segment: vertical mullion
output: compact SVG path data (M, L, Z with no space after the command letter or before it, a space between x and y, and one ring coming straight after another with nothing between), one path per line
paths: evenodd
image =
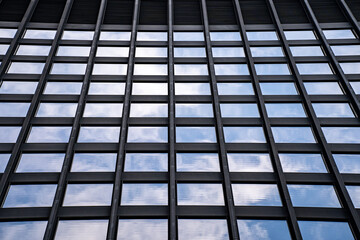
M67 181L67 176L70 169L71 164L74 153L74 148L79 132L81 124L81 118L83 114L90 82L90 78L92 73L96 50L99 39L102 24L105 13L106 8L107 0L101 0L100 6L99 10L92 43L90 52L85 73L82 87L74 120L69 140L67 147L64 161L58 183L48 222L45 233L44 240L50 240L54 238L55 233L57 224L59 208L60 208L64 198Z
M217 85L215 73L214 60L213 60L209 26L207 11L206 0L201 0L201 5L203 22L204 26L205 39L207 56L208 66L210 77L210 82L213 101L213 107L215 116L217 139L218 142L220 153L219 152L222 169L223 177L224 184L223 182L225 196L225 200L227 208L228 213L229 225L229 234L233 240L239 240L239 235L236 216L234 203L229 170L228 165L226 149L224 137L223 127L220 110L220 106Z
M295 61L290 50L289 44L287 43L284 32L277 13L273 0L268 0L270 10L275 22L276 27L286 55L289 61L291 69L296 78L296 84L299 92L302 97L305 109L310 120L312 124L313 131L323 151L324 159L330 172L334 175L335 182L335 186L340 199L343 204L346 211L349 212L351 225L356 236L359 238L359 217L348 193L345 186L344 182L338 169L335 162L328 144L322 131L320 123L316 116L315 112L312 106L309 96L306 91L302 78L297 69Z
M234 0L235 7L240 27L240 33L243 41L245 56L246 54L247 61L251 76L253 80L253 85L257 99L260 111L261 118L263 119L264 130L269 146L270 154L275 174L277 175L279 182L278 181L279 190L284 206L287 210L289 221L289 227L290 233L293 239L302 239L295 211L291 201L289 192L287 187L286 180L284 173L281 166L280 160L278 154L278 150L274 140L273 134L272 134L270 121L267 114L264 98L261 91L260 86L259 79L256 73L254 62L250 49L250 45L246 33L244 21L241 10L240 5L238 0Z
M338 4L341 6L352 25L355 30L358 37L360 37L360 28L359 24L357 20L354 16L350 9L345 0L337 0Z
M31 120L35 114L40 100L40 97L45 86L47 77L51 67L58 45L63 29L68 17L73 1L74 0L67 0L67 2L57 29L57 32L52 43L50 51L45 63L44 68L41 75L35 92L33 96L27 113L23 123L21 127L21 130L12 151L9 161L0 181L0 203L4 199L7 191L8 182L10 175L14 170L16 166L21 152L21 148L26 139L31 126Z
M339 77L342 87L349 98L353 108L358 118L360 118L360 103L356 95L344 73L339 64L329 44L326 39L325 35L324 34L308 1L309 0L301 0L301 4L302 2L306 12L307 12L310 19L319 38L326 53L326 54L330 59L330 61L335 72Z
M174 81L174 65L173 42L173 0L168 0L168 80L168 104L169 104L168 108L169 114L168 112L169 122L168 128L169 140L169 178L169 215L169 240L177 240L176 203L176 176L175 153L175 114Z
M118 152L115 174L115 179L112 198L111 205L111 210L107 236L107 240L115 240L117 232L118 220L118 211L120 203L120 199L122 182L122 174L125 156L125 151L128 128L128 121L130 109L130 105L133 73L135 56L135 48L137 29L140 7L140 0L134 0L134 7L132 25L130 44L129 54L129 58L127 72L125 94L123 105L123 110Z
M29 22L34 12L39 0L31 0L27 9L20 23L17 31L13 39L12 40L10 45L4 57L0 66L0 86L1 86L5 73L7 70L10 63L10 60L12 56L15 52L17 48L18 43L22 36L25 31L27 23Z

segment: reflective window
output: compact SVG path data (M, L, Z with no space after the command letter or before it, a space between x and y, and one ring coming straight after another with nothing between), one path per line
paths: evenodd
M37 185L11 185L7 194L5 201L3 205L4 208L21 207L51 207L53 202L57 185L51 184L39 184Z
M196 143L194 142L201 143L207 143L216 142L216 137L215 128L213 127L176 127L176 142L191 143Z
M354 39L356 38L353 33L350 29L341 29L339 30L323 30L323 32L326 38L329 39Z
M240 206L282 206L280 197L277 186L274 184L232 184L233 195L234 199L235 205Z
M119 141L120 127L84 127L84 126L80 128L80 134L79 132L78 142L117 142Z
M204 41L204 37L203 32L174 32L174 41Z
M251 83L217 83L219 96L220 95L254 95L254 93L253 88Z
M224 129L225 142L230 143L262 143L266 142L264 134L262 127L226 127L222 128Z
M9 47L9 45L0 44L0 55L5 55Z
M360 82L352 82L350 83L353 89L356 94L360 94Z
M297 185L289 184L288 186L289 192L292 202L295 207L341 207L333 186L329 185Z
M286 220L237 220L239 230L239 234L241 239L262 239L266 240L270 239L283 240L290 240L291 238L287 224Z
M216 240L229 240L228 228L226 220L222 219L178 219L178 236L179 240L197 239Z
M4 172L8 162L10 158L11 154L2 154L1 152L0 157L0 173Z
M201 57L206 57L206 53L205 48L186 47L186 48L175 47L174 50L174 57L188 57L192 58Z
M167 127L132 127L132 126L128 128L128 133L127 142L142 142L146 143L159 142L163 143L168 141L168 138Z
M96 240L105 239L107 234L107 230L108 220L60 220L58 224L57 229L55 236L55 240L64 240L79 239Z
M219 205L225 205L223 193L223 189L221 184L177 184L177 198L178 205L214 205L212 206Z
M153 104L143 103L145 104L137 103L131 103L130 112L130 117L168 117L168 105L166 104Z
M107 103L87 103L85 107L84 115L82 116L87 117L122 117L122 114L123 104Z
M80 82L47 82L44 92L44 94L54 94L73 95L79 95L82 87L82 83Z
M213 117L213 111L212 104L181 104L177 103L175 108L176 112L176 117Z
M318 118L319 117L354 117L354 115L348 103L312 103L313 107Z
M330 240L345 239L350 240L354 238L348 223L346 222L335 222L315 221L298 221L302 237L305 240L321 240L323 239Z
M174 67L174 71L175 75L208 75L208 69L206 64L175 64Z
M90 31L72 31L66 30L63 32L62 39L67 40L93 40L93 38L94 32Z
M167 32L137 32L137 41L167 41Z
M344 63L340 63L340 65L345 74L360 74L360 62L348 62Z
M263 95L297 95L298 93L293 83L288 83L286 82L282 83L278 82L280 83L260 83L260 87Z
M77 107L77 103L40 103L40 105L37 111L36 116L37 117L74 117L76 112Z
M338 83L336 82L305 82L304 84L307 92L308 92L309 95L325 95L329 94L334 95L342 95L343 93Z
M51 46L43 45L20 45L17 50L16 53L16 55L25 55L42 56L47 56L49 53Z
M209 83L175 83L175 95L209 95L211 94L210 87Z
M119 219L118 229L117 240L128 240L129 238L135 240L145 239L168 240L168 224L166 219Z
M290 72L287 64L255 64L255 67L257 75L290 75Z
M360 55L360 45L333 45L335 46L331 46L332 51L333 51L336 56L341 56L356 55Z
M127 73L127 64L94 64L94 67L92 73L94 75L126 75Z
M333 74L332 70L329 65L328 63L298 63L296 65L300 74L304 75L313 74L318 74L316 75L323 74Z
M132 172L130 171L139 172L149 172L162 171L164 172L168 170L168 154L166 153L126 153L125 158L125 166L124 171L127 171Z
M250 32L246 32L248 40L251 41L257 41L274 40L278 40L278 36L277 36L276 32L272 31L263 31L259 32L249 31Z
M37 154L23 153L20 158L20 161L17 167L16 172L60 172L62 167L65 154L61 153L57 154Z
M88 57L90 52L90 47L82 46L59 46L57 52L56 56L81 56Z
M313 135L312 131L310 127L272 127L272 131L274 136L275 142L280 143L314 143L316 142Z
M15 143L20 132L21 128L22 127L16 127L4 126L0 126L0 143Z
M123 184L122 188L121 201L121 205L168 205L168 188L167 184L133 184Z
M30 103L22 103L4 102L0 102L0 117L25 117L27 113Z
M32 29L27 29L24 36L25 39L54 39L55 35L56 35L56 31L54 30L42 30L36 29L38 30Z
M51 74L72 74L81 75L85 74L86 66L86 64L67 63L54 63L51 69L50 75Z
M28 240L34 240L43 239L47 223L47 221L24 221L20 222L0 222L0 235L3 239L10 240L15 240L24 238L24 236L26 236Z
M113 186L112 184L68 184L67 186L63 204L63 206L99 206L110 205L111 201Z
M281 162L282 168L284 172L298 172L319 173L324 173L328 172L324 164L321 154L288 154L282 153L284 154L279 154L279 157Z
M100 40L104 40L119 41L130 41L131 33L132 32L118 32L102 31L100 34Z
M163 47L136 47L135 57L167 57L167 48ZM126 58L128 55L127 53ZM176 54L176 49L175 52ZM128 50L127 51L128 53Z
M0 89L0 94L33 94L37 88L38 82L31 82L25 81L27 82L15 81L3 81L1 86Z
M176 159L177 171L182 172L219 172L220 170L219 161L219 157L217 153L177 153L176 155Z
M41 74L43 70L45 64L44 63L26 62L11 62L10 66L7 73L26 74Z
M132 95L167 95L168 91L167 87L167 83L140 83L134 82L132 88Z
M290 47L290 49L292 53L292 55L296 57L307 56L324 56L324 54L320 46L292 46L294 47Z
M290 117L306 117L303 107L301 103L266 103L266 109L269 117L285 117L283 118Z
M259 113L258 109L257 104L220 104L221 112L221 116L224 117L238 117L255 118L259 117Z
M245 55L244 51L242 47L212 47L212 51L213 57L245 57Z
M72 172L113 172L115 171L115 167L117 154L113 153L75 153L73 159L71 169Z
M129 48L127 47L100 47L100 45L97 49L96 56L99 57L128 57L129 55Z
M360 186L346 186L347 191L348 191L352 201L355 207L356 208L360 208L360 194L359 196L360 190Z
M284 56L284 54L281 47L251 47L251 53L253 57L280 57Z
M10 29L0 28L0 38L13 38L15 35L17 31L17 29Z
M360 127L322 127L325 137L328 143L360 143L360 137L359 139L360 133Z
M211 41L241 41L241 37L239 32L210 32L210 35Z
M338 168L341 174L342 173L355 173L359 174L360 172L360 155L358 154L333 154L334 159Z
M229 153L227 154L229 167L230 172L273 172L273 170L269 154L261 153Z
M301 30L303 31L284 31L286 39L289 40L315 40L316 38L313 31L305 30Z
M218 75L249 75L249 71L247 65L245 64L216 64L214 65L215 69L215 74Z
M64 143L68 142L70 135L71 131L71 127L32 127L31 130L30 134L28 137L27 142L30 143L47 143L45 142L52 143Z
M168 73L167 65L165 64L135 64L134 69L134 75L167 75Z
M125 83L90 83L90 86L88 94L91 95L124 95L125 87Z

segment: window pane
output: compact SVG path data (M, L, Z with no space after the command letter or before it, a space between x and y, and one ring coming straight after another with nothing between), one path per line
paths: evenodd
M5 55L9 47L9 45L0 44L0 55Z
M272 40L278 40L278 38L276 32L271 31L267 31L255 32L249 31L251 32L246 32L248 40L251 41L256 41L261 40L259 41Z
M207 143L216 142L216 137L215 128L213 127L176 127L176 142L181 143L179 142L186 143L196 142L199 143Z
M356 154L333 154L334 159L341 174L342 173L359 173L360 175L360 155Z
M286 39L289 40L315 40L316 38L313 32L314 31L308 31L304 30L302 31L284 31Z
M212 47L213 58L214 57L245 57L245 55L244 51L242 47Z
M257 104L220 104L221 112L221 116L224 117L239 117L254 118L258 118L259 116L259 112L257 106Z
M174 68L175 75L208 75L208 69L206 64L176 64L175 63Z
M135 57L167 57L167 48L161 47L136 47L136 50ZM175 51L176 53L176 50ZM128 57L128 54L127 55Z
M128 57L129 55L129 48L127 47L99 47L97 48L96 57Z
M219 96L220 95L254 95L253 87L252 87L251 83L217 83Z
M30 134L27 140L28 143L47 143L45 142L52 143L64 143L68 142L70 135L71 131L71 127L32 127Z
M356 208L360 208L360 196L359 194L360 190L360 186L346 186L347 191L348 191L352 201L355 207Z
M66 82L48 82L46 85L44 92L44 94L55 94L74 95L79 95L82 87L82 83L80 82L74 82L70 83Z
M354 117L354 115L348 103L314 103L312 104L313 106L317 117Z
M26 74L41 74L43 70L45 64L43 63L24 62L11 62L11 64L7 73Z
M166 104L148 104L146 103L142 104L132 103L130 109L130 117L168 117L168 105Z
M119 141L120 127L81 127L78 139L78 142L117 142Z
M314 143L316 142L313 135L312 131L310 127L272 127L272 131L274 136L275 142L280 143Z
M0 94L33 94L37 88L38 82L29 82L11 81L3 81L1 86L0 89Z
M243 239L263 239L290 240L291 238L287 224L286 220L237 220L239 230L240 238Z
M210 35L211 41L241 41L241 37L239 32L210 32Z
M176 155L176 159L177 171L180 172L219 172L220 170L219 161L219 157L217 153L177 153Z
M264 143L266 142L264 134L262 127L223 127L224 131L225 138L225 142L230 143Z
M51 46L43 45L20 45L17 50L16 53L16 55L25 55L42 56L47 56L49 53Z
M251 47L251 53L253 57L280 57L284 56L284 54L281 47Z
M0 173L4 172L10 158L11 154L2 154L1 152L0 157Z
M63 34L62 39L69 40L93 40L93 38L94 32L90 31L71 31L65 30Z
M166 95L168 94L167 83L133 83L132 91L132 95Z
M27 29L24 36L25 39L54 39L55 35L56 35L56 31L54 30L37 30Z
M277 186L274 184L232 184L232 187L235 205L238 206L282 206L280 197Z
M336 82L305 82L304 84L307 92L311 95L324 95L328 94L337 95L342 95L343 93L339 86L340 85Z
M188 47L184 48L176 47L174 49L174 57L195 57L206 57L206 53L205 48L192 48Z
M178 219L178 236L179 240L197 239L216 240L229 240L228 228L226 220L221 219Z
M324 173L328 172L324 164L321 154L279 154L280 159L283 171L286 172L298 172L319 173Z
M176 117L213 117L213 113L212 104L176 104Z
M246 64L216 64L214 65L215 69L215 74L218 75L249 75L249 73L248 68Z
M145 142L143 143L167 142L168 140L167 131L167 127L129 127L128 134L127 142Z
M99 206L110 205L111 201L113 186L112 184L68 184L67 186L63 204L63 206Z
M168 224L166 219L120 219L119 222L118 229L117 240L126 240L130 239L135 240L145 239L168 240Z
M47 223L47 221L25 221L21 222L0 222L0 235L3 239L10 240L16 240L24 238L25 235L27 239L28 240L34 240L43 239Z
M352 82L350 83L353 89L356 94L360 94L360 82Z
M169 170L168 169L168 157L167 153L126 153L125 158L125 166L124 171L146 172L165 171Z
M94 75L126 75L127 73L127 64L94 64L94 67L92 73Z
M76 112L77 107L77 103L40 103L40 105L37 111L36 116L37 117L74 117Z
M30 103L20 103L4 102L0 102L0 117L25 117L27 113Z
M135 64L134 71L134 75L167 75L167 65L165 64Z
M326 38L329 39L355 39L355 37L353 33L350 29L341 29L339 30L323 30L323 32Z
M84 116L85 117L122 117L122 114L123 104L117 104L113 103L109 104L105 103L87 103L85 107Z
M86 64L82 64L66 63L54 63L51 70L50 74L68 74L81 75L85 74L86 66Z
M359 139L360 133L360 127L322 127L325 137L328 143L360 143L360 137Z
M54 198L57 185L44 184L38 185L11 185L8 192L3 206L4 208L21 207L51 207L53 202L53 198Z
M305 63L301 64L296 64L300 74L306 75L311 74L318 74L316 75L323 74L333 74L332 70L329 65L328 63Z
M81 56L88 57L90 52L90 47L86 47L82 46L83 47L77 46L78 47L72 46L59 46L58 50L56 55L59 56Z
M16 172L60 172L62 167L65 154L25 154L25 153L21 155L20 161L17 167Z
M78 239L95 240L106 239L108 220L60 220L58 224L56 233L55 240L67 240Z
M130 41L131 33L132 32L116 32L102 31L100 34L100 40L105 40L122 41Z
M123 184L122 188L121 201L121 205L168 205L168 188L167 184Z
M292 83L260 83L260 87L263 95L296 95L298 94L294 84Z
M275 117L273 118L280 117L284 118L288 117L290 118L293 117L306 117L302 104L298 103L268 103L264 105L266 105L266 109L269 117Z
M296 207L341 207L336 194L333 186L327 185L294 185L290 184L292 185L288 185L289 192L292 200L293 205Z
M320 46L309 46L303 47L297 46L295 47L290 47L291 51L293 56L297 57L306 56L324 56L324 54Z
M167 32L137 32L137 41L167 41Z
M90 84L89 93L87 94L92 95L124 95L125 87L125 83L92 83Z
M349 62L345 63L340 63L340 65L345 74L360 74L360 62Z
M0 28L0 38L13 38L15 35L17 31L17 29L10 29Z
M290 72L287 64L255 64L256 73L259 75L290 75Z
M175 95L209 95L211 94L210 87L209 83L175 83Z
M341 56L356 55L360 55L360 45L333 45L335 46L331 46L332 51L333 51L336 56Z
M116 160L117 154L113 153L75 153L74 157L73 158L71 169L72 172L114 172L115 170Z
M269 154L261 153L227 153L229 168L231 172L273 172L273 170Z
M174 41L204 41L204 36L202 32L174 32Z
M177 198L178 205L210 205L214 206L221 205L225 205L224 200L222 184L177 184L177 194L178 200Z
M336 222L314 221L298 221L303 240L319 240L323 239L330 240L345 239L349 240L354 239L353 235L347 222Z
M16 127L0 126L0 143L15 143L17 139L21 129L21 127Z

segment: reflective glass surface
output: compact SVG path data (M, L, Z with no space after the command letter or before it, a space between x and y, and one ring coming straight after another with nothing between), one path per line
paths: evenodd
M354 238L348 223L346 222L335 222L315 221L298 221L303 240L334 240L343 239L350 240L354 239Z
M74 117L76 112L77 107L77 103L40 103L40 105L37 111L36 116L37 117Z
M118 229L117 240L128 240L129 238L133 240L141 240L145 239L152 240L150 239L157 240L168 240L168 224L166 219L119 219Z
M290 47L291 52L293 56L297 57L306 56L324 56L324 54L320 46L305 46L307 47L301 46L292 46L294 47Z
M139 142L148 143L163 142L167 142L168 138L167 127L134 127L130 126L128 129L128 133L127 142Z
M287 224L286 220L237 220L239 231L240 237L241 239L274 240L290 240L291 238Z
M175 83L175 95L209 95L211 94L210 87L209 83Z
M76 95L80 94L82 83L80 82L47 82L44 92L44 94L55 94L72 95Z
M323 32L326 38L329 39L355 39L355 37L353 33L350 29L338 29L336 30L323 30Z
M214 65L215 69L215 74L218 75L249 75L249 71L247 65L245 64L216 64Z
M286 39L289 40L315 40L316 38L313 31L303 30L301 31L284 31Z
M0 55L5 55L9 47L9 45L0 44Z
M168 105L166 104L155 104L143 103L145 104L137 103L132 103L130 109L130 117L167 117L168 115Z
M223 127L224 130L225 142L230 143L264 143L266 142L264 134L262 127Z
M206 64L175 64L174 67L174 71L175 75L184 75L182 76L189 75L208 75L208 69Z
M0 38L13 38L15 35L17 31L17 29L4 28L0 28Z
M30 103L20 103L4 102L0 102L0 117L25 117L27 113Z
M277 186L274 184L232 184L232 186L234 201L236 206L282 206L280 197Z
M241 41L241 37L239 32L210 32L210 37L211 41Z
M91 95L123 95L125 90L125 83L91 83L90 86L88 94Z
M360 94L360 82L352 82L350 83L355 93L356 94Z
M90 47L82 46L59 46L57 52L56 56L81 56L88 57L90 52Z
M296 207L341 207L333 186L329 185L298 185L288 184L289 193L293 204Z
M107 234L107 230L108 220L95 220L89 219L91 220L60 220L58 224L56 233L55 240L70 240L77 239L96 240L105 239Z
M16 169L16 172L60 172L62 167L65 154L61 153L55 154L57 153L51 154L37 154L23 153L20 158L20 161Z
M134 75L167 75L167 65L165 64L135 64L134 69Z
M166 153L126 153L125 158L125 164L124 171L133 172L148 172L163 171L167 171L168 169L168 154Z
M167 32L137 32L137 41L167 41Z
M212 51L213 57L245 57L245 54L243 48L239 47L212 47Z
M344 63L340 63L340 65L345 74L360 74L360 62L348 62Z
M343 93L339 86L340 85L336 82L305 82L304 84L307 92L308 92L309 95L325 95L329 94L334 95L342 95Z
M106 31L102 31L100 34L100 40L118 41L130 41L131 33L132 32L118 32Z
M68 184L67 186L63 204L63 206L99 206L110 205L111 201L113 186L112 184Z
M360 155L358 154L333 154L334 159L338 168L341 174L342 173L353 173L360 174Z
M202 57L206 57L206 53L205 48L200 48L188 47L184 48L176 47L174 49L174 57L187 57L193 58Z
M71 167L71 171L74 172L114 172L116 163L117 154L113 153L75 153L73 159Z
M266 103L266 109L269 117L275 117L273 118L280 117L285 117L283 118L290 117L306 117L302 104L298 103Z
M22 127L16 127L4 126L0 126L0 143L15 143L20 132L21 128Z
M68 63L54 63L51 69L50 74L68 74L81 75L85 74L86 66L86 64Z
M80 134L79 132L78 142L117 142L119 141L120 127L85 127L85 126L80 128Z
M348 103L312 103L313 107L318 118L319 117L354 117L354 115Z
M325 137L328 143L360 143L360 137L359 139L360 133L360 127L322 127Z
M213 117L213 109L212 104L176 104L176 109L175 107L176 113L176 117Z
M11 155L12 154L5 154L1 153L0 156L0 173L4 172L8 162Z
M85 107L84 115L82 116L87 117L122 117L122 114L123 104L109 103L87 103Z
M44 63L26 62L11 62L11 64L9 68L7 73L24 74L41 74L45 64Z
M273 170L269 154L261 153L229 153L227 154L229 167L230 172L273 172Z
M47 30L31 29L27 29L24 36L25 39L54 39L55 35L56 35L56 31L54 30Z
M284 172L297 172L320 173L324 173L328 172L324 164L321 154L288 154L282 153L284 154L279 154L279 157L281 162L282 168Z
M274 136L275 142L280 143L315 143L315 140L312 131L310 127L271 127Z
M0 89L0 94L33 94L35 91L38 84L37 82L33 82L9 81L3 81L1 86Z
M135 57L167 57L167 48L161 47L136 47ZM175 49L175 57L176 55L176 47ZM128 55L129 54L126 54L126 58ZM128 48L126 48L127 50L128 53Z
M177 153L176 155L176 159L177 171L182 172L219 172L220 170L219 161L219 157L217 153Z
M216 142L216 137L215 128L213 127L176 127L176 142L189 143L209 143Z
M24 236L26 236L28 240L38 240L43 238L45 231L47 223L47 221L17 221L15 222L0 222L0 237L1 235L4 240L16 240L24 238Z
M201 32L174 32L174 41L204 41L204 34Z
M261 31L257 32L253 31L248 31L250 32L246 32L248 40L251 41L257 41L274 40L278 40L278 36L277 36L276 32L272 31Z
M335 46L331 46L332 51L333 51L336 56L341 56L356 55L360 55L360 45L333 45Z
M348 191L352 201L355 207L356 208L360 208L360 186L346 186L347 191Z
M168 205L168 188L167 184L140 184L138 183L134 184L131 183L127 184L123 184L122 188L121 201L121 205Z
M213 205L211 206L220 205L225 205L223 193L223 189L221 184L196 184L190 183L192 184L177 184L177 199L178 205Z
M43 45L20 45L17 50L16 53L16 55L25 55L42 56L47 56L49 53L51 46Z
M286 83L260 83L260 87L263 95L296 95L298 94L294 84L285 82Z
M332 70L329 65L328 63L298 63L296 65L298 69L300 74L304 75L317 74L317 75L322 74L333 74Z
M254 57L280 57L284 56L284 54L281 47L252 47L250 48L251 52L251 55Z
M257 106L257 104L248 104L242 103L244 104L220 104L221 112L221 116L224 117L235 117L258 118L259 116L259 112Z
M255 64L256 73L259 75L290 75L290 72L287 64Z
M129 48L127 47L98 47L97 49L96 56L99 57L128 57L129 53Z
M28 137L27 142L30 143L64 143L68 142L70 135L71 131L71 127L32 127L31 130L30 134Z
M168 90L167 89L167 83L135 83L137 82L133 83L132 91L132 95L167 95Z
M254 95L254 93L253 88L251 83L217 83L218 89L218 94L221 95Z
M197 240L229 240L229 236L227 222L223 219L178 219L178 236L179 240L186 240L190 239Z
M67 40L93 40L93 38L94 32L90 31L72 31L66 30L63 32L62 39Z
M127 64L94 64L94 67L92 73L94 75L126 75L127 71Z

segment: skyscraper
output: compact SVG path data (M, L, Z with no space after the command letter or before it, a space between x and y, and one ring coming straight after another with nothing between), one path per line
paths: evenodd
M360 2L356 0L18 0L1 0L0 6L0 239L12 240L119 239L204 239L208 240L237 239L360 239L360 99Z

